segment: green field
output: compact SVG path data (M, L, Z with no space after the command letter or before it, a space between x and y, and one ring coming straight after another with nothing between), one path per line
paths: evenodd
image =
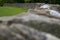
M11 7L0 7L0 16L9 16L18 14L24 12L28 11L27 10L23 8Z

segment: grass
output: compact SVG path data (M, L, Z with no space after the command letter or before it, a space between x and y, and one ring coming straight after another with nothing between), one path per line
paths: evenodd
M18 14L24 12L28 11L27 10L23 8L11 7L0 7L0 16L9 16Z

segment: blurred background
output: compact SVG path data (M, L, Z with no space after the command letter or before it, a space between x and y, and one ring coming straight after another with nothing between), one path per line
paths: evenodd
M0 0L0 6L3 6L4 3L44 3L55 4L60 4L60 0Z

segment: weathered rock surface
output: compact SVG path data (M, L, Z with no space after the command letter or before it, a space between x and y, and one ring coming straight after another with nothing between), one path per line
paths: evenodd
M29 15L21 16L19 17L21 18L15 18L13 21L13 23L18 23L23 24L29 26L30 26L39 30L50 33L58 37L60 37L60 19L50 18L45 16L32 14L27 14Z
M48 15L41 15L40 13L46 13L46 11L44 9L38 13L38 12L35 11L35 12L32 12L30 11L30 12L28 12L25 14L25 13L14 16L0 17L0 36L1 37L0 40L60 40L59 38L60 38L60 18L55 18L55 17L52 17ZM30 27L32 27L31 29ZM42 30L43 32L41 32ZM50 34L48 34L49 32ZM54 35L53 37L52 35ZM57 38L58 36L59 38ZM40 30L38 31L38 30ZM57 36L55 37L55 36ZM55 9L55 8L54 8ZM33 28L34 28L34 29ZM36 30L35 30L36 29ZM45 32L46 32L46 33Z
M60 19L50 18L46 16L34 14L32 13L26 13L28 14L23 14L15 16L10 16L12 17L8 16L10 17L1 17L0 20L1 21L0 24L7 25L8 27L15 23L16 24L21 24L25 25L29 27L35 28L35 29L49 33L50 33L60 38Z
M50 34L43 32L41 32L32 28L29 27L22 24L14 24L16 23L13 24L9 26L2 24L0 24L0 40L60 40L60 39L54 36L53 36Z

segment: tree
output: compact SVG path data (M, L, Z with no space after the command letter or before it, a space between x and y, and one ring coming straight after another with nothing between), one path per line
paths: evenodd
M0 0L0 6L3 6L4 2L4 0Z

